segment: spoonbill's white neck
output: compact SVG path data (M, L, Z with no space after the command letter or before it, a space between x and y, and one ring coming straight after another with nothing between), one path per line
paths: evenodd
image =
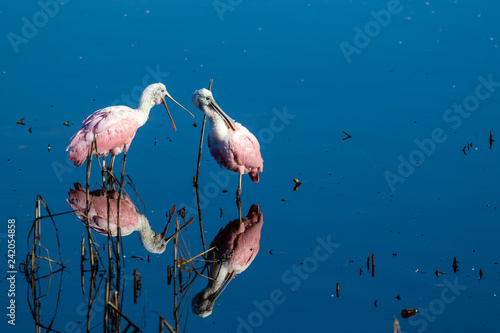
M140 240L145 249L149 252L154 253L163 253L166 248L166 241L160 235L156 233L152 230L146 217L142 214L138 214L139 222L138 231Z

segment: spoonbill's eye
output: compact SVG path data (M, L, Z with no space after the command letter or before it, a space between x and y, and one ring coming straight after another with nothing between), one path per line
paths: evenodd
M210 100L210 98L208 97L206 97L206 100Z

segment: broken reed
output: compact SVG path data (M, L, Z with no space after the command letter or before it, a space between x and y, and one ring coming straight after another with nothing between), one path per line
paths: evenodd
M51 332L51 328L54 322L58 307L61 288L62 277L61 277L54 314L48 326L41 324L41 299L49 294L52 275L62 271L65 267L62 263L62 256L58 234L58 230L52 215L46 203L40 194L36 198L35 219L27 237L27 245L31 250L26 257L26 261L20 264L20 271L25 274L26 279L29 283L31 290L31 298L34 303L30 303L30 299L28 297L28 303L35 322L35 332L41 332L41 327ZM59 255L59 262L52 260L50 257L49 249L42 246L41 241L42 237L41 220L46 217L50 217L54 228ZM44 261L48 263L50 273L43 276L39 276L39 270ZM47 290L43 295L40 291L41 286L40 281L46 278L49 278ZM41 206L43 205L49 216L41 216ZM58 264L60 268L56 270L52 270L52 263ZM42 248L46 253L45 258L41 252ZM30 247L30 237L33 236L33 241Z
M87 159L86 180L86 209L87 229L88 247L89 251L89 255L91 270L96 270L97 272L98 267L98 263L95 251L91 234L91 230L89 221L91 220L89 215L91 203L90 198L90 188L89 186L92 157L97 151L97 143L94 134L94 138L88 153Z
M198 155L196 175L193 180L193 184L196 190L197 202L198 213L199 219L200 233L204 252L206 249L206 245L204 237L203 225L202 220L201 208L199 192L199 174L201 162L202 149L203 145L204 133L206 122L206 115L204 115L201 128L200 141ZM212 91L213 79L211 79L209 85L208 90Z
M121 273L121 261L123 249L121 239L121 225L120 220L121 202L123 195L126 159L127 158L126 145L123 146L123 159L119 187L117 203L117 232L115 240L112 242L110 228L110 194L114 189L114 183L116 179L111 169L102 171L107 174L106 191L107 195L108 225L108 248L109 278L107 288L108 291L105 306L105 311L108 315L104 323L105 330L117 331L121 332L121 318L123 317L128 323L126 330L132 325L137 330L137 326L121 313L120 289ZM115 267L113 264L113 257L110 249L113 249ZM110 162L110 167L113 164L114 156ZM112 295L112 299L108 298Z

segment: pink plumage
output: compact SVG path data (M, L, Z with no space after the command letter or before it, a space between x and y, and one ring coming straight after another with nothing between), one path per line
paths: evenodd
M251 206L246 217L241 220L237 219L230 222L222 229L219 232L211 243L210 248L214 247L217 249L209 255L211 259L222 262L222 264L228 266L228 273L238 274L246 270L254 259L258 252L260 247L261 230L263 223L263 214L259 210L259 206L255 204Z
M88 155L90 148L95 136L97 149L96 155L104 157L111 153L112 157L110 164L110 169L112 169L114 157L122 152L125 146L125 151L129 151L128 150L137 130L147 122L151 108L160 103L164 105L168 113L174 129L176 128L165 101L164 95L183 108L194 118L191 113L171 97L162 83L156 83L148 86L141 95L138 108L134 109L127 106L111 106L94 112L84 120L81 129L73 136L71 141L66 150L70 150L69 155L69 159L78 167L84 163Z
M260 145L256 137L246 128L239 123L235 122L235 131L228 131L228 139L223 141L212 138L212 132L209 133L207 140L210 152L212 156L220 166L240 174L248 174L253 182L259 182L259 172L263 172L263 160L260 151Z
M88 224L90 228L100 234L107 235L108 227L108 195L109 197L109 230L111 236L117 236L118 232L118 199L119 193L115 191L98 190L90 192L89 198L90 204L87 220L87 211L86 190L80 183L74 183L74 189L70 189L68 203L73 210L73 212L84 224ZM165 239L165 235L167 231L168 223L162 233L156 233L152 230L146 217L138 212L135 206L126 192L122 192L122 196L120 206L120 231L121 236L127 236L136 231L138 231L140 241L146 250L152 253L160 254L164 252L169 241L172 237ZM181 229L190 223L184 225Z
M246 128L229 117L218 105L215 101L211 92L206 89L201 89L194 92L191 102L207 116L210 126L210 130L207 141L211 154L220 166L239 174L239 184L237 192L237 198L239 198L241 191L241 179L242 175L248 173L253 182L259 182L259 173L263 171L263 160L260 151L260 146L256 137Z
M230 222L222 229L218 233L210 244L210 248L216 248L208 253L209 273L209 279L206 288L195 296L192 301L192 310L197 316L205 317L211 314L216 299L235 275L241 273L247 269L255 258L259 250L260 246L261 231L263 223L263 214L259 210L259 206L254 204L251 207L246 217L241 220L237 219Z
M97 150L97 155L106 157L108 154L117 155L123 151L124 144L127 151L140 124L139 119L132 109L122 106L114 106L96 111L84 120L82 128L75 134L67 149L71 149L69 153L69 160L74 161L74 165L78 167L82 165L86 159L95 135Z
M107 195L105 190L98 190L90 192L90 197L89 224L92 229L101 234L107 235L108 223L107 213L108 209L107 202ZM127 236L139 228L139 218L135 207L127 193L123 192L120 210L120 227L122 236ZM69 189L69 196L68 203L74 211L73 213L85 224L87 223L86 204L86 189L79 183L74 183L74 189ZM117 210L118 191L110 192L110 201L109 205L110 215L110 230L112 237L117 235Z

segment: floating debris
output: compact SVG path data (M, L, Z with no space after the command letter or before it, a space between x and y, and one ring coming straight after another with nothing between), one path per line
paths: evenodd
M456 258L456 257L455 255L452 266L454 271L454 273L456 273L458 269L458 262Z
M69 127L70 126L69 121L67 121L63 123L64 126L68 126Z
M336 295L338 299L339 296L339 283L337 283L336 286Z
M490 151L492 148L493 143L495 140L493 138L492 131L490 131L489 141Z
M395 318L393 324L393 333L401 333L401 330L399 322L397 319L398 318Z
M272 256L273 254L273 250L270 250L269 252Z
M295 184L294 189L293 187L293 191L297 191L301 184L301 180L300 182L297 178L294 178L293 180Z
M462 150L464 154L465 155L466 155L466 151L464 150L468 147L464 146L462 149Z
M372 277L376 276L375 275L375 255L376 254L372 253Z
M192 126L196 128L198 126L197 123L194 123Z
M439 277L441 273L438 268L435 272L435 274L438 278Z
M32 127L29 128L29 133L32 133Z
M137 304L138 295L141 290L142 286L142 280L141 282L142 277L141 275L137 273L137 269L135 267L134 270L134 304Z
M25 123L23 123L23 121L25 118L24 116L22 119L15 123L21 125L25 125Z
M401 316L404 318L408 318L413 316L417 314L420 311L416 309L403 309L401 312Z
M48 144L48 150L50 153L51 148L50 144Z
M223 214L223 210L224 209L220 208L220 218L222 218Z
M171 284L172 276L171 266L169 265L168 264L167 271L167 284L169 285Z
M479 276L478 280L482 280L481 279L483 275L482 269L481 268L479 272Z
M154 145L155 147L157 143L157 139L155 136L154 138Z
M395 297L398 301L401 299L401 298L399 294Z
M229 191L225 190L222 190L222 193L227 193Z
M341 140L346 140L351 138L352 136L345 132L345 131L341 131L348 137L346 137Z

